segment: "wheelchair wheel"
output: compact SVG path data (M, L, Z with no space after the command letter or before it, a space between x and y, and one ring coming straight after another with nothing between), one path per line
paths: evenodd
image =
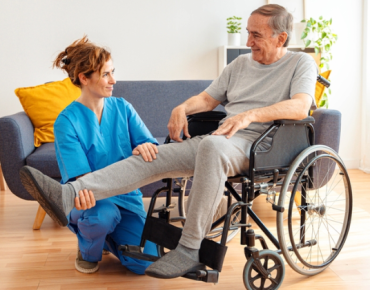
M244 267L243 274L243 281L246 289L251 290L269 290L278 289L281 285L283 281L285 274L285 268L284 263L282 259L276 252L269 250L261 250L259 258L264 269L266 269L270 277L266 279L261 274L257 267L256 267L254 258L250 257Z
M187 200L186 193L190 191L192 180L191 178L184 178L179 182L180 188L178 200L178 208L180 216L187 218L186 217L186 210ZM231 219L230 230L229 230L226 242L228 243L230 241L240 232L240 228L233 225L241 221L241 211L240 209L234 213ZM228 197L225 196L221 201L213 218L213 222L220 218L226 213L227 209ZM221 237L223 230L223 223L220 226L210 231L206 236L207 239L211 239L217 241ZM232 203L236 201L235 200L230 202Z
M277 212L277 231L281 250L288 264L297 272L304 275L314 275L322 271L336 258L343 247L349 231L352 212L352 192L349 177L343 162L334 150L324 145L315 145L304 150L292 163L284 180L279 197L278 205L285 208L285 212Z

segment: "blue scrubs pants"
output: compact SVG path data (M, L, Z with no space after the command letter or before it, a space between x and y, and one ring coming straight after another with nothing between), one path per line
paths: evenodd
M102 252L103 248L107 249L117 257L125 267L137 274L144 274L145 269L152 263L150 262L139 260L123 256L117 246L126 244L131 245L139 245L143 229L145 222L145 218L135 213L118 206L109 200L98 200L95 207L87 210L80 210L73 209L69 216L70 222L68 226L77 236L79 246L83 259L90 262L99 262L102 258ZM154 255L158 255L155 243L147 241L143 253Z

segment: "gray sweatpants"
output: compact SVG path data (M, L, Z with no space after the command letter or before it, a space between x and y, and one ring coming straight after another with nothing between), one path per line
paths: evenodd
M193 176L193 182L188 201L187 219L180 242L184 246L195 249L199 249L202 240L210 229L213 217L222 198L227 177L247 172L249 165L248 155L252 144L257 137L240 130L232 138L228 139L224 136L203 135L192 138L180 143L174 143L158 146L158 152L157 159L146 163L141 156L133 156L87 175L71 183L77 192L85 188L91 190L97 200L103 199L131 191L164 178L188 177ZM270 145L262 144L264 149Z

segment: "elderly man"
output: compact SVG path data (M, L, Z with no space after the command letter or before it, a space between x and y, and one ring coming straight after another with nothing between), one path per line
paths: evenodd
M199 250L201 242L211 227L212 218L223 195L224 184L228 177L247 172L249 165L248 153L253 142L275 119L292 119L299 120L305 118L309 109L315 109L314 96L317 68L313 59L306 54L286 51L292 28L292 15L281 6L272 4L263 6L252 12L247 25L248 37L247 46L251 47L252 53L240 56L223 70L221 75L203 92L173 109L168 126L170 137L179 142L157 147L159 153L140 150L146 162L140 156L133 156L63 186L29 167L23 168L21 172L22 181L30 193L56 221L63 225L67 222L65 217L73 207L84 209L94 206L95 201L126 192L161 179L189 176L194 176L193 183L188 202L187 220L178 247L147 268L146 274L160 278L175 278L204 267L199 261ZM221 103L225 103L227 117L221 121L218 129L211 135L198 136L184 141L180 138L181 130L189 138L186 115L212 110ZM271 139L267 138L261 145L261 151L270 148Z

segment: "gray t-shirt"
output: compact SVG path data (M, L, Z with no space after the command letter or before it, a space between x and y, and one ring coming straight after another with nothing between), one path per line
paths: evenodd
M251 54L245 54L240 56L227 66L219 77L213 81L211 85L205 90L208 94L225 105L227 116L221 123L225 120L240 113L256 108L266 107L285 100L289 100L294 95L300 93L306 93L312 97L312 104L311 109L316 109L315 98L315 87L318 70L314 59L306 53L288 51L281 59L274 63L269 65L263 65L253 60ZM272 122L264 123L251 123L245 130L256 138L270 126Z

